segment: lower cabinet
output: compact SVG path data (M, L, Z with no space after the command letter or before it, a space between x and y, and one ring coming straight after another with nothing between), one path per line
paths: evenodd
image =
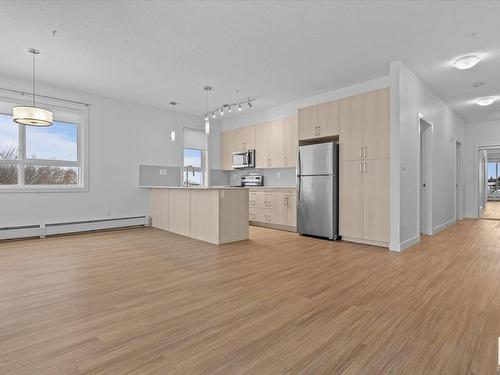
M283 229L292 231L296 231L296 196L295 189L251 189L249 193L249 219L253 224L274 227L278 229Z
M367 159L355 161L342 161L340 167L340 233L345 240L360 242L387 247L389 242L389 159Z

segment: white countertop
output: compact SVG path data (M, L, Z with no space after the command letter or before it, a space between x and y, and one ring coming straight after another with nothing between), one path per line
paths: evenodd
M184 186L167 186L159 185L157 186L154 185L150 186L139 186L140 188L159 189L174 189L205 190L227 190L242 189L246 189L243 187L220 186L211 186L207 187L201 186L194 186L190 187Z
M187 187L185 186L177 186L151 185L149 186L139 186L140 188L161 189L185 189L208 190L217 190L240 189L296 189L296 186L249 186L245 187L237 186L208 186L210 187L198 186Z

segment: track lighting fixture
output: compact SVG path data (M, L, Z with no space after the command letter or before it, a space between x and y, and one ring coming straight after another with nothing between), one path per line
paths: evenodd
M209 93L213 88L210 86L205 86L204 89L206 92L206 105L205 124L205 133L208 134L210 133L210 123L208 117L208 107ZM213 113L213 117L215 118L215 113Z
M242 107L241 103L239 104L238 105L238 111L242 111Z

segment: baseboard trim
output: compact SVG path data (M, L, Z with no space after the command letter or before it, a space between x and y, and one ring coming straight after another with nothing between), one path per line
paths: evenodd
M52 223L44 223L36 225L26 226L4 227L0 229L0 240L17 239L35 237L45 238L45 236L72 233L93 231L114 229L137 226L147 226L149 223L149 218L146 216L136 216L132 217L112 218L103 219Z
M342 236L342 240L344 241L351 242L359 243L369 245L375 246L388 248L390 244L383 242L376 241L361 239L348 237Z
M296 227L292 226L276 224L260 222L256 221L249 221L249 225L256 226L265 228L274 229L292 232L297 232Z
M446 229L452 225L456 223L456 219L452 219L444 223L433 228L433 230L432 234L434 235Z

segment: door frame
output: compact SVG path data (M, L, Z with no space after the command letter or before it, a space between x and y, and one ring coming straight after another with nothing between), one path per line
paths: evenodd
M496 150L500 150L500 144L492 144L490 145L476 145L474 155L474 166L473 170L474 190L475 198L474 200L476 205L475 214L475 218L478 219L481 217L480 198L479 190L480 188L479 177L480 159L479 154L481 151ZM486 199L487 202L487 196Z
M457 221L463 219L463 194L462 183L463 179L462 164L462 154L463 146L461 141L455 141L455 182L456 186L455 191L455 218Z
M432 218L432 180L433 170L432 166L433 154L433 123L426 118L423 114L419 113L418 116L418 137L417 160L418 165L417 202L417 216L418 234L431 235L433 234ZM422 172L421 164L422 166L421 143L423 125L427 131L425 134L427 138L425 143L426 151L425 163L426 187L425 201L421 203L422 197ZM422 216L421 208L423 203L425 207L424 217L420 217Z

